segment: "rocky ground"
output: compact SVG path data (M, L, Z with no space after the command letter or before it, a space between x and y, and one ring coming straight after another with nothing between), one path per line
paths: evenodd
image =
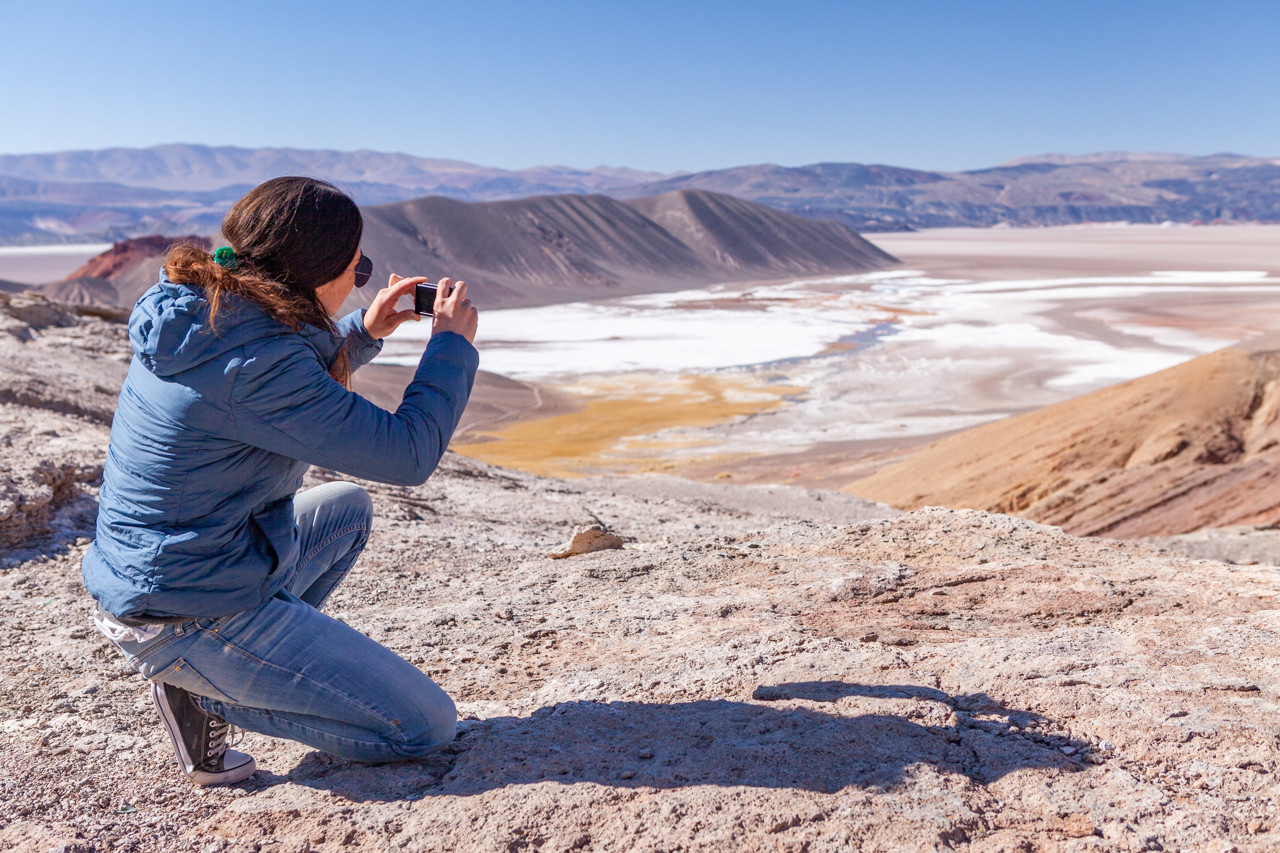
M425 487L371 485L379 524L361 563L330 602L331 612L418 664L456 698L464 721L458 741L429 760L368 768L250 733L240 746L257 757L259 772L240 786L194 789L177 770L143 683L89 623L78 567L93 528L95 482L107 436L100 398L122 370L116 325L17 297L1 306L0 354L19 367L0 376L1 535L0 606L0 848L25 851L742 850L1269 850L1278 847L1280 579L1274 566L1207 562L1149 544L1074 537L1030 521L975 511L928 508L905 514L836 493L781 487L729 487L656 477L561 481L507 472L450 456ZM551 560L583 525L600 525L622 537L623 548ZM69 381L70 365L100 371L101 392ZM312 485L336 475L316 470Z

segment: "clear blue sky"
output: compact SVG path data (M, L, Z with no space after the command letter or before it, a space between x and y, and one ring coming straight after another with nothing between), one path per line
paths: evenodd
M1280 3L1275 0L1019 2L888 0L873 2L524 1L520 2L347 2L84 2L0 0L4 44L0 56L0 154L183 142L226 145L399 151L511 168L557 163L583 167L605 164L659 170L696 170L754 163L871 162L944 170L979 168L1021 155L1125 149L1280 156Z

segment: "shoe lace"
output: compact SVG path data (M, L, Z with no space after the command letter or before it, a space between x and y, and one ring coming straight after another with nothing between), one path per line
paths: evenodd
M207 742L206 759L215 760L221 758L230 746L239 742L240 730L220 718L208 717L209 733Z

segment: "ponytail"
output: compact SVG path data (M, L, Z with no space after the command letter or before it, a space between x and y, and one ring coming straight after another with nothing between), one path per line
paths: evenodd
M233 270L220 265L207 250L191 243L179 243L168 249L163 270L170 281L200 288L208 302L210 328L216 335L219 318L225 307L224 298L230 295L252 302L274 319L297 333L306 323L336 334L336 328L329 314L320 304L313 291L304 292L273 281L257 273L251 265L241 260ZM344 340L328 369L330 376L346 387L350 387L350 358Z

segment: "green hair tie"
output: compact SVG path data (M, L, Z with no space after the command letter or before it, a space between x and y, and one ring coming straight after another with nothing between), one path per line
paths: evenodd
M224 246L217 249L213 256L216 263L224 268L228 270L233 270L237 264L237 257L235 252L230 246Z

